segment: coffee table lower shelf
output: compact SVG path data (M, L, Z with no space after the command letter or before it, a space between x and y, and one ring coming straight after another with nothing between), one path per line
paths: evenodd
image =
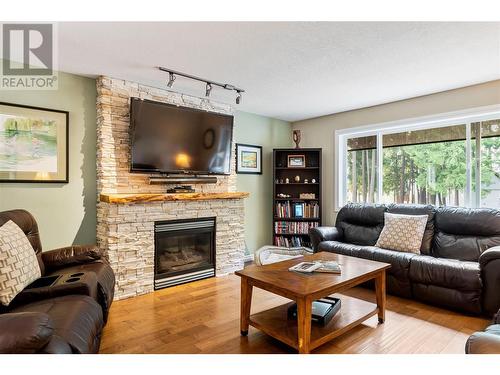
M339 336L353 328L373 316L377 315L378 309L376 304L359 299L342 295L332 295L341 299L342 303L340 311L336 314L328 324L324 326L312 323L311 333L310 350L314 349ZM288 307L294 302L291 302L280 306L254 314L250 316L249 324L278 340L298 350L298 334L297 321L293 319L288 319L287 314Z

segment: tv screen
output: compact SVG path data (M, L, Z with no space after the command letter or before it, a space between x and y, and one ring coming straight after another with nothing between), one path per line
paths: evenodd
M131 103L131 165L131 172L189 173L196 174L230 174L232 142L233 116L204 111L136 98L132 98Z

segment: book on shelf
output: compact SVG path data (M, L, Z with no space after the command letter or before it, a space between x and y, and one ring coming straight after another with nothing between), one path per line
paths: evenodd
M275 221L275 234L308 234L310 228L318 227L318 222L308 222L306 221L302 222L280 221Z
M286 247L290 248L291 247L305 247L310 248L310 241L306 238L301 237L297 236L288 237L280 236L279 235L274 237L274 242L275 246Z
M319 218L319 205L317 202L305 203L306 202L298 203L292 203L289 201L285 201L276 203L275 208L275 216L279 218Z

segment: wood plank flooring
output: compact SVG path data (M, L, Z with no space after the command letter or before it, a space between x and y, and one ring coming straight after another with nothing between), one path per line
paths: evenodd
M223 277L207 279L158 291L142 296L114 302L111 308L109 319L103 333L100 352L105 353L269 353L295 353L294 350L250 326L248 337L240 337L239 321L240 281L238 276L230 275ZM489 323L485 319L468 316L410 300L388 296L385 324L378 325L376 316L353 330L316 349L312 353L452 353L463 354L465 342L471 333L484 328ZM288 302L288 300L254 287L252 314ZM357 287L345 294L371 301L375 300L374 291Z

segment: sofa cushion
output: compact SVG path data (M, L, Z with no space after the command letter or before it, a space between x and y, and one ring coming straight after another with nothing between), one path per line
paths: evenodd
M97 353L99 348L101 332L104 324L101 307L90 297L78 295L70 295L59 297L24 305L12 310L12 312L41 312L46 314L50 317L54 331L54 336L58 337L69 345L73 353L82 353L84 354ZM58 351L66 346L60 343L52 347Z
M20 227L12 221L9 221L0 227L0 303L6 306L26 287L41 276L41 272L35 252L28 239Z
M435 221L435 234L432 249L432 255L435 257L477 262L480 254L489 248L500 245L500 211L492 209L473 209L453 207L441 207L436 210Z
M387 212L391 213L409 215L427 215L428 217L427 222L420 249L420 253L426 255L430 255L431 251L432 241L434 236L435 226L435 207L431 205L411 204L391 204L387 206Z
M410 277L411 281L430 285L436 285L448 288L465 291L480 290L482 286L480 275L479 263L454 260L450 259L436 258L429 256L418 256L412 259L410 266Z
M383 229L377 241L376 246L381 248L405 252L420 254L420 250L428 216L426 215L409 215L385 213L385 221Z
M387 208L383 205L377 205L355 204L351 203L343 207L338 213L336 221L336 226L342 234L345 242L359 245L374 246L384 225L384 213Z

